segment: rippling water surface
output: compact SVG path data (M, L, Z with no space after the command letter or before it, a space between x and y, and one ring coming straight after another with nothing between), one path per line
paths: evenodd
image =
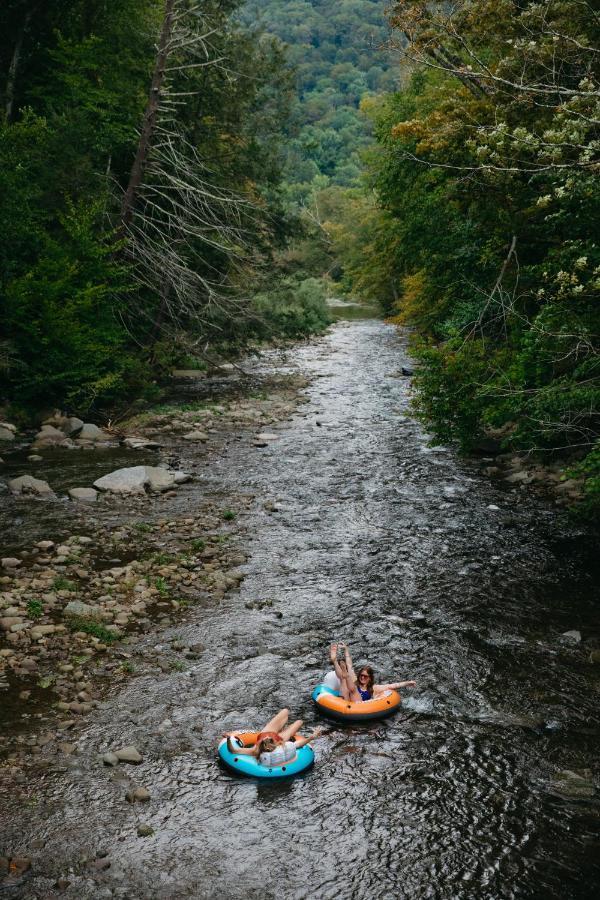
M409 382L396 374L406 360L404 340L379 320L338 323L327 337L295 352L284 365L313 376L307 403L292 420L276 427L280 440L260 451L235 442L206 472L199 491L222 494L230 489L256 495L247 519L250 557L241 591L175 632L206 644L207 652L188 669L157 680L136 678L91 723L73 770L49 777L48 802L17 826L46 840L48 881L100 847L108 850L112 863L101 888L84 876L73 876L70 896L150 898L336 898L340 900L403 898L587 898L599 895L598 797L566 798L553 785L560 770L578 770L588 782L597 773L599 671L589 663L585 642L598 638L598 581L584 540L543 501L490 482L446 448L433 447L409 413ZM317 745L314 771L287 784L271 785L233 779L215 764L215 745L223 728L259 726L283 705L312 725L318 720L308 696L325 670L326 644L340 637L349 642L356 660L372 662L383 679L417 679L398 716L366 727L329 727ZM97 753L125 741L143 747L144 762L132 775L103 769ZM151 790L151 803L132 807L122 799L130 778ZM573 648L560 641L562 631L580 628L585 644ZM262 611L247 609L246 602L269 598L275 605ZM139 821L153 825L153 838L136 837ZM276 513L263 509L266 500L275 502Z

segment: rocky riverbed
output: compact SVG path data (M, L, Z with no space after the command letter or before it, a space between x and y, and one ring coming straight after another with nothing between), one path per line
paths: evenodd
M381 322L355 320L285 357L269 356L245 380L232 373L208 382L182 373L171 404L120 424L113 446L59 447L31 454L29 442L5 455L5 481L27 474L48 482L54 495L41 499L12 494L0 510L7 533L2 614L13 621L1 639L4 663L2 779L6 825L0 853L0 876L7 897L154 900L248 896L356 900L439 896L443 899L508 896L582 899L600 890L597 850L598 794L598 575L591 537L565 518L544 486L537 494L527 478L509 480L510 461L458 459L448 448L434 446L410 413L410 380L397 372L409 363L403 338ZM317 765L307 777L276 787L235 780L216 766L215 749L222 728L259 726L281 705L315 721L307 698L324 671L326 643L340 636L386 677L418 679L397 717L364 729L331 727L316 747ZM141 467L188 474L191 480L152 491L151 472L137 473L134 493L100 492L93 502L69 500L69 487L89 488L115 470ZM330 840L341 820L344 832Z
M256 497L230 492L219 502L203 497L202 472L230 441L242 441L259 452L279 437L271 429L296 409L305 380L297 375L249 383L231 378L230 392L254 394L212 402L208 400L168 404L120 424L119 433L102 431L73 443L72 427L85 428L84 422L55 414L33 441L44 454L33 460L25 443L5 459L8 475L22 471L24 455L40 477L48 471L49 482L28 474L8 478L9 498L2 511L6 525L11 518L25 526L7 538L15 555L2 557L0 571L0 689L1 693L0 778L17 781L38 767L40 750L51 745L68 754L82 719L115 684L148 669L170 671L203 652L199 644L182 645L173 641L163 654L135 651L141 635L184 619L191 609L218 602L244 578L239 568L247 559L239 547L238 516ZM66 486L72 473L59 452L75 453L84 446L95 455L86 459L82 472L110 470L116 461L134 463L140 450L151 465L125 465L76 490L90 492L81 498ZM44 536L23 546L23 532L35 537L50 506L49 524ZM191 474L173 468L184 461ZM118 457L113 451L119 442L122 448ZM193 375L182 376L188 384Z

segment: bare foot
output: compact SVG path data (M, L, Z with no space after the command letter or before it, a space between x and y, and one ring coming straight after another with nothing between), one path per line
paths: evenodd
M333 664L337 657L337 644L333 643L332 643L329 650L329 658L331 663Z

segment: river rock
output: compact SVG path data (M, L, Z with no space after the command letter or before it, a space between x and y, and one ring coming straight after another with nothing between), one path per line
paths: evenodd
M38 640L48 635L53 634L57 631L56 626L52 624L48 624L46 625L36 625L31 628L30 635L33 640Z
M150 795L149 791L145 788L141 787L142 788L136 788L131 790L126 793L126 798L130 803L141 802L146 802L150 800Z
M135 764L138 764L142 762L142 757L138 750L133 746L128 746L115 751L114 752L119 761Z
M67 436L75 436L81 431L84 426L84 421L77 417L73 416L65 419L61 426L61 428Z
M103 754L102 759L104 765L108 766L113 767L117 765L119 761L119 757L115 753L111 752L106 752L108 753Z
M259 433L254 440L264 442L269 442L274 441L279 439L279 435L272 433L264 432L266 433Z
M144 823L140 823L137 828L137 832L138 836L147 837L145 836L150 836L154 834L154 829L148 824Z
M576 630L570 630L570 631L563 632L561 636L564 642L574 644L578 644L581 642L582 638L580 631Z
M101 491L105 491L118 494L141 494L145 493L145 487L148 482L148 477L145 466L137 466L119 469L102 477L94 482L94 487Z
M153 449L157 449L161 446L156 442L143 437L135 436L129 436L123 440L123 445L129 449L138 450Z
M19 625L23 623L23 616L5 616L0 619L0 628L7 632L11 631L15 625Z
M41 429L36 436L32 445L33 448L61 447L70 446L69 440L63 432L51 425L43 425Z
M185 473L174 473L162 467L144 466L133 467L120 469L95 481L94 486L100 490L118 494L139 494L144 493L146 488L153 492L164 492L188 477Z
M35 544L36 547L44 551L48 551L54 548L55 544L53 541L47 540L41 540Z
M68 492L70 498L75 501L88 502L96 502L99 492L92 488L72 488L68 490Z
M559 772L554 778L552 783L552 787L555 792L564 796L576 799L587 799L592 798L595 794L595 786L593 780L591 771L586 769L580 771L564 770Z
M93 424L89 423L84 423L77 437L77 442L82 442L105 443L109 442L113 439L109 434Z
M0 440L3 441L10 442L14 441L15 437L16 430L16 426L10 423L1 421L0 424Z
M88 604L78 600L72 600L64 607L63 614L64 616L96 618L100 612L99 607Z
M54 496L54 492L47 482L33 477L29 475L24 475L8 481L8 486L11 493L21 495L33 495L43 497L49 497Z
M195 441L204 442L208 441L208 434L199 430L195 430L183 435L183 439L190 441Z
M18 567L22 564L22 560L17 558L11 557L5 557L7 558L2 558L1 563L2 567L8 569L13 569Z

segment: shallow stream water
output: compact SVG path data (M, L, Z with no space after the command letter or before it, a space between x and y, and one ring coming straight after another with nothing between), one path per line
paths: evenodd
M33 838L44 842L32 880L9 896L48 897L58 875L71 881L63 896L149 898L315 898L349 900L400 898L592 898L600 892L599 802L592 789L573 799L555 785L560 772L574 769L588 786L598 774L600 671L589 662L589 645L598 638L598 568L590 542L546 500L490 481L447 448L433 446L409 413L410 381L397 375L408 361L404 339L377 319L337 323L324 339L257 365L258 372L276 367L309 374L308 404L275 429L280 438L261 451L233 441L193 488L207 494L251 493L256 499L245 519L249 557L241 590L164 636L204 642L207 651L186 670L155 678L137 677L93 715L69 771L49 773L37 809L15 811L7 832L12 849L26 852ZM260 726L283 705L313 726L319 719L308 698L325 671L327 643L340 637L349 643L356 661L372 663L383 680L416 678L417 688L407 692L400 713L384 722L346 728L331 724L315 746L317 761L311 773L285 784L264 784L232 778L215 763L215 748L222 729ZM125 772L103 768L98 754L130 742L143 751L144 763ZM147 787L152 801L132 806L123 800L130 783ZM84 863L100 850L110 856L111 868L92 877ZM584 642L574 647L560 639L568 629L580 629ZM271 598L274 605L258 612L245 604ZM140 821L153 826L152 837L137 837Z

